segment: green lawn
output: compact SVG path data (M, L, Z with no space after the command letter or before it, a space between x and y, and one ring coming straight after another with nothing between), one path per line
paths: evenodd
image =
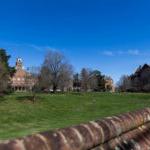
M55 94L57 95L49 94L38 94L36 103L34 104L29 100L27 96L28 94L19 93L15 94L8 95L0 99L0 138L1 140L13 138L23 136L41 131L49 130L51 129L65 127L72 125L78 124L80 123L98 119L108 116L121 113L150 106L150 94L122 94L100 93L86 93L78 94L74 93L70 94Z

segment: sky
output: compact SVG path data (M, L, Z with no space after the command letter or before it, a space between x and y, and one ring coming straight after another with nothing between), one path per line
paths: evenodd
M12 0L0 0L0 47L6 49L8 53L12 56L9 64L14 65L17 57L21 57L24 61L24 65L26 68L32 66L37 66L41 65L48 50L55 50L63 52L67 59L74 67L75 72L79 72L84 67L94 69L99 69L104 74L112 77L116 83L123 74L130 74L134 72L138 66L146 63L150 63L150 0Z

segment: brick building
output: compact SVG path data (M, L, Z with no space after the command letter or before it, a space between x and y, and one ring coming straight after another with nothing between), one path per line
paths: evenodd
M106 91L115 92L115 87L112 79L110 78L112 77L105 77L105 87Z
M24 91L31 90L35 83L33 78L32 78L31 74L24 70L23 67L23 62L21 58L18 58L16 62L16 68L15 66L16 71L14 75L11 80L11 86L14 91Z

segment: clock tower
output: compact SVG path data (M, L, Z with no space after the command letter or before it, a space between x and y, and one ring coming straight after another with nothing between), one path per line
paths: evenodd
M16 65L16 70L22 70L23 68L23 62L21 58L17 58Z

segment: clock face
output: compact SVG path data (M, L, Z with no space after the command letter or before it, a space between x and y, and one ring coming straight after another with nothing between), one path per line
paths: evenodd
M21 63L22 62L22 58L20 57L19 57L16 59L18 60L16 61Z

